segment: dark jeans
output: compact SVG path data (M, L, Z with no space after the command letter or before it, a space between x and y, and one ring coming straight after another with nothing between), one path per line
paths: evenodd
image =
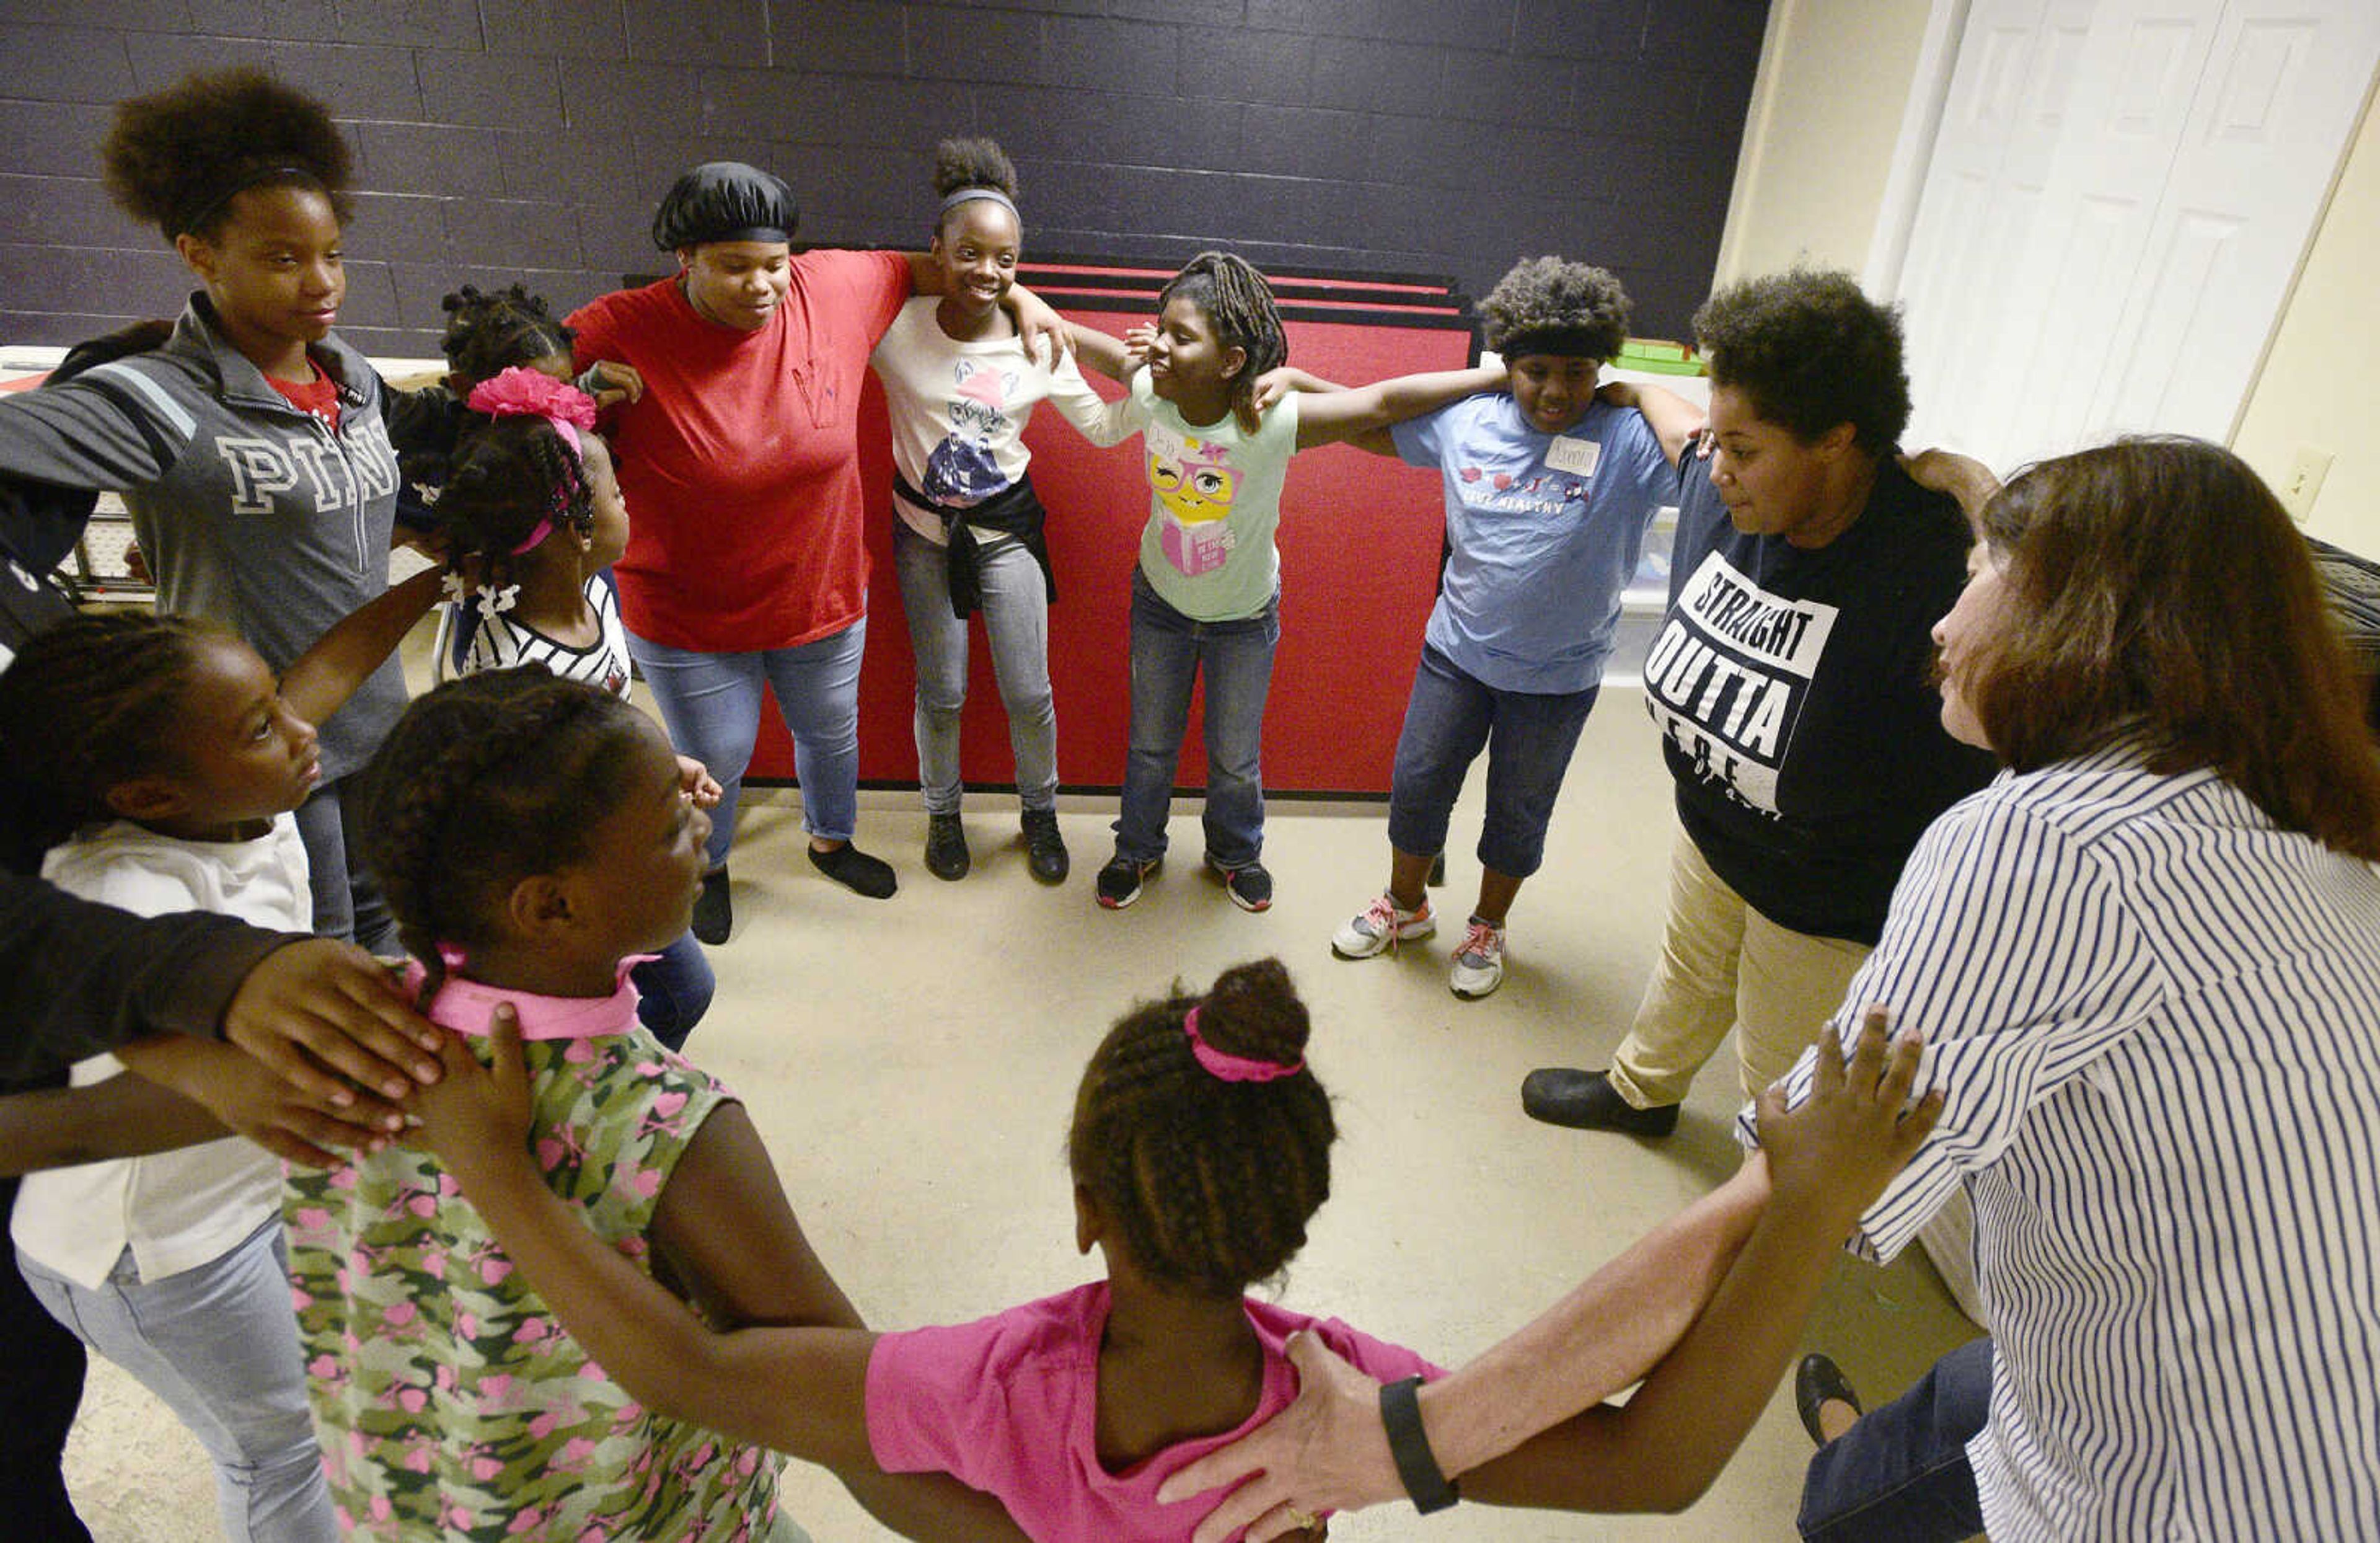
M701 945L689 929L655 957L635 966L630 976L639 993L638 1014L641 1025L670 1050L681 1051L691 1030L705 1014L715 991L715 976Z
M82 1395L87 1361L83 1343L48 1314L25 1285L12 1247L0 1245L0 1382L8 1402L5 1419L0 1419L0 1530L10 1536L69 1543L91 1543L91 1535L76 1514L63 1480L60 1460ZM18 1179L0 1180L0 1225L6 1222L17 1196Z
M1993 1342L1986 1336L1948 1353L1901 1397L1865 1415L1845 1435L1819 1450L1808 1466L1798 1523L1803 1537L1826 1543L1958 1543L1985 1530L1979 1497L1965 1447L1987 1423L1992 1382Z
M1173 609L1135 571L1131 609L1129 745L1115 848L1117 856L1146 864L1164 855L1172 789L1188 722L1193 687L1203 674L1205 687L1203 730L1208 757L1203 824L1208 857L1221 869L1235 869L1257 862L1260 857L1265 812L1260 772L1261 727L1280 628L1278 592L1257 615L1220 622L1199 622Z
M1488 757L1485 814L1476 855L1485 867L1517 880L1531 876L1541 865L1548 820L1599 687L1559 695L1506 691L1488 686L1425 644L1394 756L1388 830L1392 847L1420 856L1439 853L1445 847L1450 817L1470 767L1484 747Z
M307 852L313 905L312 929L317 934L354 942L381 957L401 957L405 951L398 939L396 924L376 882L361 860L359 845L343 809L342 796L347 778L322 784L293 814Z

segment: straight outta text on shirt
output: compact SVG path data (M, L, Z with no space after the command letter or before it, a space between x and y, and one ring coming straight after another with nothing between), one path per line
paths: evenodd
M1725 787L1739 801L1765 814L1776 816L1778 775L1789 750L1816 669L1839 612L1832 604L1772 595L1714 552L1683 586L1647 659L1644 676L1648 711L1668 739L1692 759L1698 774Z

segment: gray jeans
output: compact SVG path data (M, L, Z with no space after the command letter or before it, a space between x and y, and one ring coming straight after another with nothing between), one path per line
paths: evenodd
M1053 809L1057 784L1054 702L1048 667L1048 605L1044 577L1034 556L1017 541L1002 541L982 549L978 565L984 619L995 675L1008 719L1019 798L1026 809ZM968 625L954 616L949 596L946 549L919 536L895 516L894 558L917 667L915 730L924 805L929 814L956 814L961 805L961 720L968 685Z

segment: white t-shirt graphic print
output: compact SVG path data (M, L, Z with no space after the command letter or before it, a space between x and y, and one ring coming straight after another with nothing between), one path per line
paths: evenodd
M1840 609L1835 605L1768 592L1714 551L1682 588L1645 666L1648 711L1669 741L1694 762L1700 775L1722 784L1739 801L1771 817L1778 814L1778 778Z

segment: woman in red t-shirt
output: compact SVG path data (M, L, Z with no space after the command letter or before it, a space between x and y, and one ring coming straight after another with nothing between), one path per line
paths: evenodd
M678 257L679 273L655 285L602 297L569 315L579 367L608 359L634 366L646 383L642 397L617 409L612 436L633 518L628 550L615 569L631 650L676 743L710 767L723 787L694 930L708 943L725 941L731 922L726 866L741 781L754 745L763 683L773 688L795 748L812 863L835 881L873 899L892 896L898 884L890 865L856 848L858 675L865 638L867 561L857 449L857 411L871 349L910 296L941 292L943 274L923 253L789 249L798 213L790 189L776 176L736 162L712 162L686 173L663 199L652 227L656 245ZM1052 311L1020 288L1010 298L1024 331L1064 334Z

